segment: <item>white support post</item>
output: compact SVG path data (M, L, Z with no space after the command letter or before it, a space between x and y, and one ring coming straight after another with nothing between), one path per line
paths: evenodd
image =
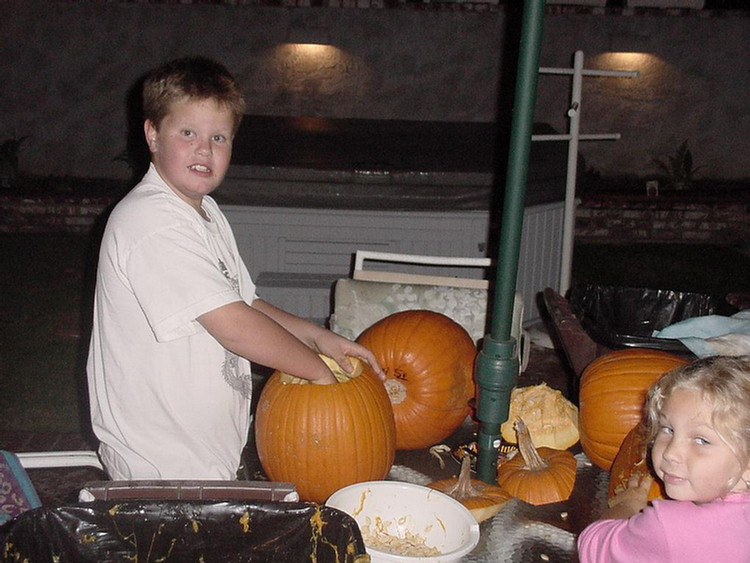
M575 225L577 163L578 165L578 145L580 140L620 140L620 133L600 134L580 134L580 129L582 98L582 77L587 76L601 76L634 78L640 74L636 71L596 70L587 70L583 68L584 60L583 51L575 51L574 57L573 68L567 68L540 67L539 74L565 74L572 75L571 96L570 106L567 113L569 120L569 134L555 135L532 135L532 141L549 141L568 140L568 151L562 245L561 252L561 268L558 292L563 295L570 289Z
M582 81L583 59L583 51L576 51L574 58L574 70L571 93L571 104L567 114L570 118L569 125L570 140L568 146L568 154L565 203L563 225L563 233L560 284L560 292L565 293L570 285L574 234L575 212L575 196L577 172L579 137L580 133Z

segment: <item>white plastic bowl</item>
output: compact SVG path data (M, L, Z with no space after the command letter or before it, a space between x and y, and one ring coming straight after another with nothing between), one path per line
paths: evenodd
M354 518L361 530L367 526L373 531L378 516L386 527L388 534L403 538L407 530L425 539L425 545L436 548L441 554L434 556L411 556L394 554L371 547L364 542L372 563L414 563L419 562L448 563L457 561L477 546L479 539L479 526L470 511L460 503L444 493L425 487L409 483L393 481L371 481L351 485L334 492L327 501L326 505L341 510Z

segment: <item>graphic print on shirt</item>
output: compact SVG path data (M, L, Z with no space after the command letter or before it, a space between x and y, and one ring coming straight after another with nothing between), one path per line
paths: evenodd
M252 376L251 372L245 372L239 360L239 356L225 349L225 358L222 367L222 375L227 384L250 401L252 392ZM239 281L237 275L232 275L224 262L218 258L218 265L219 269L235 291L239 293Z
M224 276L229 282L231 286L236 292L240 292L238 276L231 274L226 265L221 259L218 259L218 264L220 270Z

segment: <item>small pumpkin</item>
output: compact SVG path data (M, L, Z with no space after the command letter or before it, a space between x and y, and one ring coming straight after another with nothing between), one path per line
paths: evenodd
M447 316L427 310L409 310L393 314L373 324L357 338L357 342L371 350L387 375L385 386L392 404L396 425L396 449L419 449L434 445L452 434L470 414L469 402L474 396L473 369L476 352L475 344L465 329Z
M391 404L381 382L367 365L354 358L350 358L355 369L349 375L330 358L321 355L339 382L329 385L318 385L277 371L269 379L262 390L256 410L255 435L258 455L264 471L270 480L294 483L301 500L323 503L335 490L354 483L385 478L391 468L395 454L395 426Z
M607 353L594 360L584 371L581 377L579 395L579 427L580 441L584 452L593 463L608 472L625 437L639 422L648 389L663 374L685 363L684 358L663 351L637 348L631 348Z
M479 523L496 515L505 503L513 497L500 487L490 484L478 479L471 479L471 461L469 456L463 456L460 473L457 478L442 479L429 484L427 486L447 494L462 503L472 514Z
M497 471L497 482L506 492L519 499L534 505L541 505L568 500L575 485L577 465L574 455L569 450L559 450L545 447L535 448L527 427L522 419L517 419L514 425L517 434L518 452L515 456L499 465Z
M646 476L651 476L653 480L648 496L649 501L666 498L662 482L656 477L651 468L648 457L649 453L648 444L646 440L646 428L642 421L628 433L612 463L608 491L608 500L612 500L615 496L625 490L631 477L637 478L639 482Z
M511 394L509 409L508 420L501 425L501 436L508 443L516 443L516 435L512 422L519 418L523 419L530 433L533 443L538 447L548 447L561 450L567 449L579 441L578 424L578 408L565 398L559 390L553 389L543 384L514 389Z

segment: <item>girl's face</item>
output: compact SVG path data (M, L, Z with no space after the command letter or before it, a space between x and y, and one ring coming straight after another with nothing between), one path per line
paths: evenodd
M173 103L168 114L164 118L158 128L150 121L146 121L144 129L154 164L160 175L177 195L200 212L202 199L205 195L209 194L221 183L228 168L232 152L233 128L234 122L231 112L217 104L214 100L189 100Z
M738 459L716 430L711 419L714 405L698 390L677 388L665 400L659 421L660 427L652 448L652 460L655 471L664 484L667 495L673 499L699 502L708 502L724 496L730 492L747 492L747 487L743 479L743 473L750 474L747 467L741 467Z

